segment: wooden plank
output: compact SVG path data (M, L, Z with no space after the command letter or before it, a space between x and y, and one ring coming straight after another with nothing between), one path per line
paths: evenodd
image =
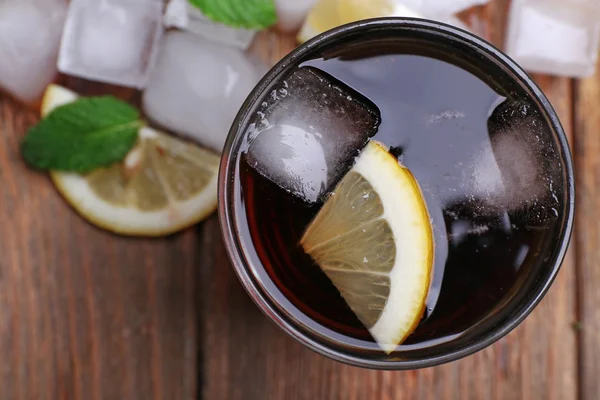
M0 351L4 361L0 370L0 399L189 399L195 394L197 335L199 329L203 352L200 367L202 393L205 399L334 399L338 398L425 399L536 399L577 399L576 333L569 326L575 319L575 281L573 253L569 253L567 261L549 295L521 327L494 346L457 363L419 371L401 372L367 371L335 363L304 348L275 328L253 305L233 274L221 242L215 216L198 228L164 240L138 240L117 238L91 227L70 210L44 176L26 169L18 154L19 139L36 118L10 101L2 98L0 107L0 210L4 215L0 229ZM579 219L578 254L582 262L583 373L582 398L599 397L597 339L599 299L594 287L600 278L596 272L598 239L594 218ZM577 147L580 193L579 215L595 215L598 142L595 135L600 127L598 112L600 84L597 78L578 84ZM464 17L479 25L480 33L501 45L507 1L496 1ZM571 81L537 76L538 82L550 97L569 132L572 124ZM264 33L253 51L272 63L294 46L293 38ZM101 88L74 82L78 90L93 93ZM201 319L199 328L194 325L197 312ZM129 92L118 94L129 99Z
M595 76L578 82L576 89L575 113L576 123L575 149L577 186L577 255L579 278L578 290L580 302L581 326L580 361L581 369L581 398L590 399L600 398L600 329L600 257L600 226L599 222L600 210L600 75L598 71Z
M202 345L205 349L203 367L203 398L212 399L406 399L577 399L576 335L570 324L576 319L574 258L571 251L552 289L540 305L520 327L493 346L470 357L448 365L418 371L398 372L365 370L337 363L308 350L280 331L259 312L241 287L226 260L226 254L221 241L213 239L213 255L216 265L206 293L203 316L205 327ZM502 47L508 1L494 1L463 16L465 20L476 25L478 32ZM550 98L569 133L572 125L572 84L570 80L538 76L537 81ZM266 62L274 63L295 45L293 39L268 32L262 34L252 50Z
M27 128L37 121L37 116L3 97L0 103L0 207L3 216L0 226L0 350L3 360L0 370L0 398L8 400L68 399L190 399L196 396L196 270L203 267L203 261L197 246L198 235L193 229L172 238L156 240L142 240L121 238L96 229L77 216L59 196L46 175L28 169L20 158L19 143Z

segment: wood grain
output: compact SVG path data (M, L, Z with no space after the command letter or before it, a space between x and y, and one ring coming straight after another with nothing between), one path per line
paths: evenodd
M139 240L117 237L94 228L78 217L58 195L46 175L28 169L19 157L18 145L27 128L35 122L37 117L6 98L0 101L0 209L2 213L0 228L0 353L3 361L0 370L0 400L71 399L192 399L196 392L197 313L196 290L196 271L204 267L204 260L196 242L201 234L191 230L175 237L159 240Z
M577 333L570 327L576 319L574 252L570 252L556 281L550 292L538 307L520 327L493 346L470 357L448 365L418 371L400 372L364 370L334 362L310 351L282 333L260 313L240 286L231 270L221 270L208 289L209 304L204 315L206 327L202 347L211 350L204 354L203 398L210 399L454 399L578 399ZM502 48L508 1L495 1L461 16L465 21L476 26L478 33ZM536 80L551 100L569 134L572 130L572 83L570 79L535 76ZM261 35L252 51L269 63L274 63L295 45L292 39L267 32ZM219 241L213 252L217 265L227 257Z
M216 215L197 227L166 239L146 240L120 238L94 228L81 219L61 199L46 176L25 168L17 147L27 128L37 121L36 115L6 98L0 98L0 312L0 400L107 400L192 399L199 397L209 400L332 399L433 400L493 399L600 399L600 291L600 235L597 215L600 208L600 75L580 82L544 76L534 77L553 103L575 146L578 192L576 237L558 278L546 298L520 327L490 348L455 363L418 371L399 372L363 370L337 363L308 350L278 330L253 304L235 277L223 246ZM479 34L502 48L509 0L495 0L460 16ZM295 46L294 38L270 31L261 33L250 51L270 66ZM105 92L104 86L70 78L62 81L85 95ZM134 102L138 100L136 92L116 88L114 94ZM579 333L570 326L580 318L584 329Z
M600 73L593 77L581 81L576 85L575 120L576 131L574 152L576 161L577 195L576 242L579 279L578 291L580 302L581 334L580 353L582 399L600 399L600 318L600 225L599 221L600 209Z

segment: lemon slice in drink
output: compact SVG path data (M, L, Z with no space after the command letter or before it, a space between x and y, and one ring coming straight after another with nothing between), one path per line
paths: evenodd
M430 218L418 184L409 170L405 168L379 143L371 141L359 156L355 165L340 182L309 226L301 239L301 245L331 280L347 303L383 350L390 353L411 334L418 324L423 314L432 272L434 244Z
M397 16L421 18L423 17L417 13L393 0L320 0L310 11L297 37L298 41L302 43L317 35L335 27L348 23L365 19L390 16Z
M96 170L86 175L53 171L50 176L58 190L80 215L97 226L119 234L137 236L161 236L170 234L197 223L213 212L217 205L217 181L219 156L199 147L150 128L142 128L139 133L139 141L122 163ZM50 85L44 95L41 112L43 117L57 107L77 99L77 94L57 85Z

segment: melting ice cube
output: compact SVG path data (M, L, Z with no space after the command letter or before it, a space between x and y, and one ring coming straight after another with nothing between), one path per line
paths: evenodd
M474 6L485 4L491 0L396 0L402 3L404 3L426 15L433 16L449 16L467 9Z
M72 0L70 5L62 41L58 65L59 70L64 73L89 79L119 85L144 88L156 54L156 45L162 33L162 2L157 0Z
M556 194L563 189L556 186L556 182L562 182L561 175L560 159L553 142L545 120L534 105L523 102L518 102L507 100L495 109L489 120L488 125L494 156L502 177L503 189L503 195L495 197L496 204L508 211L527 210L526 214L540 216L545 215L556 216L548 214L558 203Z
M163 21L166 27L171 28L173 27L181 29L185 29L189 22L188 0L170 0L166 7L163 19Z
M507 43L507 53L529 71L567 76L580 77L588 76L594 73L600 45L600 4L595 0L514 0L512 5Z
M242 49L247 49L251 43L256 33L254 30L239 28L234 28L211 20L202 14L200 10L190 4L188 0L171 0L167 6L164 18L164 22L167 27L175 27L198 35L211 40Z
M268 93L250 126L249 133L248 162L260 173L284 189L310 203L315 202L338 182L347 171L370 137L376 133L380 120L379 110L367 99L323 72L314 68L304 67L296 70L278 86Z
M25 102L33 102L40 97L46 85L52 81L56 74L56 62L64 20L67 9L67 3L63 0L5 0L0 2L0 87L9 92L17 98Z
M448 2L445 0L440 1L430 0L395 0L395 4L392 16L414 18L429 19L452 25L465 30L469 30L469 27L458 18L452 14L457 11L451 11L469 7L475 3L479 4L490 0L457 0Z
M293 32L299 29L311 8L313 7L317 0L275 0L275 4L278 18L278 27L285 32Z
M173 31L166 34L160 49L158 59L143 96L143 109L151 120L175 132L194 139L216 150L221 151L234 118L243 102L260 78L260 70L247 57L242 51L215 43L186 32Z
M315 133L308 132L298 127L290 125L277 125L264 130L255 138L250 147L248 155L248 161L258 172L267 177L279 186L284 188L293 194L313 203L327 187L328 169L324 150L319 136Z

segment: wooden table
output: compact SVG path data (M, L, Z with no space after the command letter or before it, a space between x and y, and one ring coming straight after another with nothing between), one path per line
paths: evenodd
M340 364L313 353L282 333L257 310L236 279L223 247L216 215L194 228L169 238L152 240L128 239L110 235L87 224L61 199L46 176L27 169L19 157L19 140L38 117L6 98L0 99L0 328L0 400L75 399L141 399L231 399L248 400L287 399L596 399L600 398L600 184L600 74L585 80L534 76L555 107L570 138L575 159L578 189L576 229L570 250L556 283L532 315L516 330L491 347L456 363L418 371L402 372L368 371ZM508 2L499 0L462 15L480 35L502 47ZM294 39L267 32L260 34L251 51L271 64L295 46Z

